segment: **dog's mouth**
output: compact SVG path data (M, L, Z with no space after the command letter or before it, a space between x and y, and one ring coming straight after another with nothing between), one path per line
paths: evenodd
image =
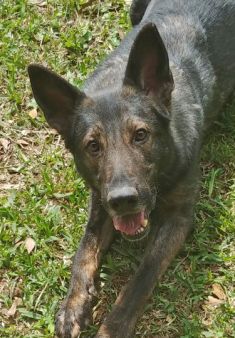
M133 241L142 239L147 236L150 227L149 226L149 222L147 213L143 210L133 214L129 214L121 216L114 216L113 219L113 223L116 230L120 231L123 237L128 240Z

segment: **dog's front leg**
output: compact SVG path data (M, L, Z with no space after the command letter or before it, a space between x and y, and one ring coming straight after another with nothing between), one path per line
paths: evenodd
M161 227L156 235L156 237L147 250L145 258L134 276L126 286L122 290L117 299L111 312L107 317L97 333L96 338L127 338L132 336L136 321L141 312L144 308L144 304L151 294L156 283L165 271L179 250L186 238L186 237L190 230L191 218L175 215L171 215L170 219L166 220Z
M69 289L68 294L57 315L56 322L56 335L61 338L77 338L82 330L88 325L91 320L92 300L95 294L95 290L94 281L101 257L102 252L106 250L111 242L113 237L113 228L111 220L101 205L99 196L93 193L92 196L90 217L86 229L85 233L81 241L80 246L74 258L72 270L72 276Z

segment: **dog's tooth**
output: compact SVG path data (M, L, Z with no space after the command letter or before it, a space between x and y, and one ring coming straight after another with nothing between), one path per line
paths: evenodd
M142 233L145 229L144 225L143 227L142 225L140 228L136 230L135 235Z
M145 219L143 225L144 228L147 227L148 223L148 219Z

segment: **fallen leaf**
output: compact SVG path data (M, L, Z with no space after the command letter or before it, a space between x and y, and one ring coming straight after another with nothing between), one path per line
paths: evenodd
M210 326L211 325L213 321L212 318L204 318L206 319L202 319L202 323L206 326Z
M0 142L2 145L5 152L6 152L9 146L10 142L9 140L4 138L0 138Z
M21 133L23 136L28 136L26 135L30 134L30 130L24 129L26 130L22 130Z
M20 184L2 183L4 184L0 184L0 191L3 190L9 190L14 189L18 190L20 186Z
M33 109L28 112L28 115L33 119L35 119L37 116L38 115L37 110L36 108Z
M2 294L4 289L8 288L7 287L7 281L3 279L4 280L0 280L0 293Z
M169 315L167 315L166 320L169 326L172 322L174 322L174 318L173 318Z
M208 299L207 304L212 306L217 307L224 303L224 300L221 300L212 296L208 296Z
M17 140L17 144L21 145L22 146L28 146L29 144L26 140L22 139L18 139L20 140Z
M121 40L124 38L125 34L122 30L121 31L120 29L118 33Z
M15 247L17 248L18 247L23 243L25 242L23 241L18 241L17 243L16 241Z
M33 5L36 5L40 7L43 7L47 5L47 2L43 0L30 0L29 3Z
M65 256L63 256L63 261L64 265L69 266L73 263L72 262L71 257Z
M22 305L22 299L17 297L16 296L10 308L6 313L6 316L9 317L14 317L15 314L17 310L17 305L18 307L21 303Z
M29 255L31 252L32 252L36 245L36 242L30 237L26 239L25 242L25 247Z
M219 284L213 284L212 287L212 294L217 297L217 298L221 300L225 300L226 298L225 292L224 291L221 285Z

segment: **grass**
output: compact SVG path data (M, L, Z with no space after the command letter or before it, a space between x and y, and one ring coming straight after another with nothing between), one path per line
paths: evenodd
M65 296L69 281L71 260L80 240L87 217L87 203L88 193L83 181L76 175L71 156L64 149L60 137L48 128L32 97L26 68L30 62L44 63L76 85L80 85L103 57L117 45L129 27L126 1L101 1L86 7L86 1L74 1L50 0L46 1L6 0L1 4L0 39L0 112L0 253L0 337L54 337L54 314L61 299ZM146 306L146 311L137 326L136 337L180 338L219 337L227 338L235 336L235 173L235 104L227 107L220 122L215 125L202 155L202 187L195 218L196 229L180 254L174 261ZM121 287L138 265L143 251L141 244L131 246L120 239L114 244L110 253L105 257L100 273L100 297L94 313L94 324L82 336L91 337L95 332L100 322L114 301Z

